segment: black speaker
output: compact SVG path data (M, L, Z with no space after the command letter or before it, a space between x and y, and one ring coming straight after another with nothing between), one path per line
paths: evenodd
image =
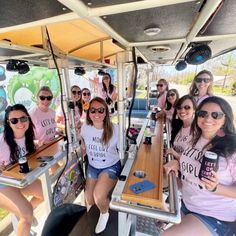
M193 46L186 55L185 58L185 60L188 64L197 65L201 64L205 62L211 58L212 54L210 47L207 45L195 45L197 46Z
M179 61L176 65L175 68L177 71L181 71L185 69L187 67L187 63L183 60Z
M84 68L80 67L76 67L74 71L75 74L81 76L85 74L86 73Z

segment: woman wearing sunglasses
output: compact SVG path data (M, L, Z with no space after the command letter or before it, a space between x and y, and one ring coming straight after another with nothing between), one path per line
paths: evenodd
M85 193L86 201L89 206L96 204L100 211L100 216L95 231L97 233L104 231L109 217L109 193L116 183L121 171L121 165L118 152L118 126L111 123L107 104L102 98L96 97L90 101L90 107L86 119L86 123L81 127L82 145L86 150L86 155L87 153L89 163L87 171L87 175Z
M194 96L198 106L205 98L206 98L212 95L213 77L212 73L210 71L206 70L202 70L195 76L193 81L190 87L190 95Z
M170 121L171 121L173 116L174 110L175 105L179 98L179 94L177 90L175 89L172 89L168 90L168 91L166 95L166 101L165 105L166 104L164 109L158 113L156 115L157 120L160 117L164 116Z
M117 93L116 88L117 87L112 84L111 77L109 73L105 73L103 76L102 81L102 85L99 92L100 96L101 97L106 101L108 105L110 105L109 103L115 102L117 99L118 94Z
M171 154L178 160L179 160L181 155L185 148L189 143L191 139L190 130L191 125L193 120L196 108L196 104L195 99L192 97L194 96L186 95L179 99L175 105L175 109L173 114L173 118L171 124L172 129L171 130L171 139L170 143L172 147L166 150L166 154Z
M181 208L183 215L181 223L172 227L163 233L164 236L173 235L180 236L195 235L200 235L233 236L234 222L236 219L236 134L233 122L233 114L232 109L228 103L220 97L212 96L203 100L197 108L195 117L191 128L193 138L191 144L186 147L180 158L179 165L176 160L172 161L165 166L168 173L171 169L177 173L178 168L181 172L182 192L182 206ZM218 168L217 172L211 171L211 176L200 180L198 176L203 156L207 150L217 153L218 157Z
M6 167L6 166L17 162L19 153L20 151L22 156L35 151L34 141L33 143L34 137L33 124L31 119L26 109L23 105L19 104L15 104L14 106L9 106L6 110L4 121L4 133L0 135L0 144L1 148L0 157L0 174ZM0 185L0 207L16 215L19 221L17 227L17 235L20 236L25 235L29 235L32 222L33 218L33 208L43 201L43 197L41 183L38 179L31 184L26 187L21 189L4 185ZM24 196L32 196L30 201Z
M30 115L35 127L35 137L37 145L40 146L49 142L54 139L56 132L55 111L50 108L51 103L53 98L53 95L51 90L48 86L44 86L39 89L37 96L38 105L32 108L29 112Z
M73 85L71 88L71 95L72 101L69 105L70 108L74 110L73 111L72 113L74 117L75 122L75 126L78 132L80 129L82 124L80 120L81 120L81 116L83 111L82 100L82 95L80 87L77 85ZM64 115L62 111L61 105L57 108L56 115L56 119L58 127L64 131L65 125L65 120ZM69 117L70 124L72 124L72 121L71 114L70 112Z
M82 91L82 99L83 111L82 118L84 119L86 118L86 114L89 108L89 103L91 99L91 93L89 89L87 88L83 88Z
M157 107L161 109L162 111L166 106L166 99L167 91L169 90L169 86L167 81L164 79L160 79L159 81L158 79L157 88L158 95L157 98Z

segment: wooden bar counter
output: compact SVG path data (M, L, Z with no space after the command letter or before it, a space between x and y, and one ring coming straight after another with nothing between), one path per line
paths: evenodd
M38 149L32 154L27 156L28 163L31 170L29 173L25 174L19 172L19 167L18 163L15 164L9 167L5 170L3 171L2 176L11 177L20 180L22 180L29 174L39 167L42 168L39 166L43 163L39 161L38 162L37 157L42 156L53 156L60 151L60 145L64 142L63 137L58 137L58 138L54 140L50 143L46 145L44 145ZM49 167L49 163L55 161L51 161L47 164ZM49 168L44 168L47 169Z
M123 191L121 198L123 200L148 206L162 208L162 204L163 172L163 121L164 120L160 119L156 122L156 126L152 138L152 145L143 144L142 142L137 153L137 155L130 172ZM155 188L149 190L142 193L136 194L131 191L129 187L133 184L143 181L144 180L148 180L155 184ZM135 171L143 171L147 174L144 178L140 178L133 175Z

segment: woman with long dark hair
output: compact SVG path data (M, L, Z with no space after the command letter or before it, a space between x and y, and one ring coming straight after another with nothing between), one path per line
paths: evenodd
M86 201L89 206L96 204L100 211L100 216L95 231L97 233L104 231L109 217L109 193L116 183L121 170L121 165L118 152L118 126L111 123L107 104L102 98L96 97L91 100L85 124L81 127L82 144L86 150L86 155L87 153L89 163L87 171L87 175L85 193Z
M193 139L191 143L183 152L180 158L179 163L175 160L171 161L165 166L167 174L171 169L177 173L177 169L181 171L182 192L182 205L181 210L183 214L181 223L170 228L162 234L163 236L176 235L186 236L192 234L206 236L210 235L225 236L232 236L234 231L234 222L236 219L236 134L233 119L233 114L232 109L228 103L220 97L212 96L203 100L197 108L195 117L191 129ZM214 152L218 157L218 171L211 171L207 178L203 178L199 179L199 172L203 157L206 151Z
M0 157L0 173L5 169L7 165L12 164L17 162L19 157L19 153L24 156L35 151L34 141L34 135L33 124L31 119L25 107L21 104L17 104L13 106L9 106L6 110L4 121L4 133L0 137L0 144L1 148ZM43 201L43 196L41 184L40 180L33 181L33 183L22 189L17 188L3 185L0 185L0 207L16 215L19 221L17 227L17 235L20 236L25 235L29 235L32 222L33 218L33 208ZM30 201L24 196L33 196Z
M210 71L206 70L202 70L195 76L190 87L190 91L189 94L195 98L197 105L198 105L206 98L210 96L212 96L213 77L212 73Z

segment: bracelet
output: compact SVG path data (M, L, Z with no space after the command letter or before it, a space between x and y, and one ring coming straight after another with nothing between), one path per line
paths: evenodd
M217 188L217 184L212 190L208 190L211 192L216 192Z

